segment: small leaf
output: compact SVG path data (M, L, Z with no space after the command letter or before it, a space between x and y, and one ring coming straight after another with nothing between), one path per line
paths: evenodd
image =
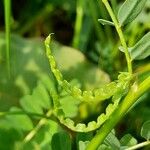
M64 112L66 117L75 117L77 115L78 111L78 105L80 102L81 101L76 101L73 97L69 96L67 96L60 99L61 108L63 109L63 113Z
M118 19L121 26L122 26L133 21L139 14L142 10L147 0L126 0L121 7L118 13Z
M149 140L150 138L150 120L149 120L147 121L146 121L143 125L141 129L141 136L147 140Z
M35 89L34 88L33 95L37 100L40 99L39 102L39 103L41 106L42 107L48 109L50 108L51 104L50 105L50 100L48 92L44 86L41 82L39 82L37 87Z
M129 134L127 134L121 138L120 142L122 146L130 146L128 147L133 146L137 144L137 140Z
M43 114L43 110L47 110L50 109L52 104L51 105L51 100L47 90L44 84L40 81L39 81L37 86L33 91L32 95L27 95L23 97L20 101L20 103L23 109L28 112L32 113Z
M69 133L63 132L59 132L55 134L54 134L52 138L51 147L52 145L52 150L71 150L71 140L68 134Z
M49 76L49 74L42 74L41 77L40 82L42 82L42 83L47 90L52 92L55 93L57 92L55 82L55 80L53 76Z
M119 46L119 50L122 52L125 52L125 50L123 46ZM130 49L129 47L128 50Z
M145 35L144 35L142 39L138 41L138 43L134 45L136 46L131 47L131 49L130 50L132 59L143 59L149 56L150 54L150 32L149 32Z
M28 112L32 113L43 114L43 112L42 108L37 102L37 100L32 96L34 95L27 95L23 97L20 101L20 103L23 109Z
M120 143L116 136L115 135L114 131L112 130L108 135L105 140L104 143L109 146L113 149L119 149L120 147Z
M107 25L114 26L114 23L110 21L102 19L98 19L98 23L99 22L103 25Z
M13 114L15 115L10 115L6 116L6 118L8 122L9 125L10 123L12 127L16 129L19 129L24 131L28 131L32 129L33 127L32 121L30 119L26 114ZM19 112L22 110L16 107L12 107L10 110L10 112L13 112L11 113L15 112Z
M132 47L128 48L129 51L132 59L133 61L134 59L137 60L144 59L150 55L150 32L149 32L145 35L144 35L142 39L137 42L139 43L137 43ZM123 51L124 53L124 49L121 45L121 47L119 47L120 51Z

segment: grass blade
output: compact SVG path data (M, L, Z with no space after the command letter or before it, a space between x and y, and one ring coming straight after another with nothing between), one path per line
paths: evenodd
M10 16L11 2L10 0L5 0L4 2L5 16L5 29L6 35L5 33L6 41L6 54L7 66L8 76L10 79Z

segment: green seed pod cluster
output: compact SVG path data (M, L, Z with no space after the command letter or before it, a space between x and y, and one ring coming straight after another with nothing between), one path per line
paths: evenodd
M55 112L56 117L57 117L62 124L66 126L70 129L77 132L87 132L92 131L98 128L109 118L112 113L117 107L121 98L129 86L131 78L131 75L127 72L123 72L119 74L118 79L118 80L111 82L97 89L95 89L91 91L83 91L79 88L76 86L72 86L68 81L64 79L62 74L58 68L55 60L52 54L50 46L51 38L51 34L46 38L45 42L46 50L46 54L48 58L50 65L51 70L55 77L58 83L68 94L76 99L80 100L82 102L91 103L99 103L99 102L107 100L112 97L112 103L109 104L106 109L105 114L103 113L99 115L96 122L94 121L90 122L86 125L81 123L75 125L74 121L72 119L68 118L65 117L63 110L59 107L57 107L61 105L59 101L58 97L53 98L54 103L58 105L54 106L56 111Z

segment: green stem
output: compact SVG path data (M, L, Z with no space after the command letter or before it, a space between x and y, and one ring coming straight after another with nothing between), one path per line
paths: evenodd
M10 0L5 0L4 3L5 1L4 5L5 9L5 27L6 35L5 33L6 41L6 54L7 66L8 76L10 79L10 16L11 2Z
M122 118L133 104L137 101L139 97L143 95L150 87L150 77L148 77L138 86L137 84L133 84L133 85L127 95L124 99L120 105L116 110L104 124L97 133L93 139L92 139L87 148L87 150L96 150L100 144L102 144L107 135L108 135L115 126Z
M83 1L81 0L77 0L76 14L75 27L75 31L73 39L73 45L72 43L73 47L78 48L80 39L80 34L82 26L83 16L83 5L82 7Z
M36 126L36 127L32 129L34 130L32 130L28 133L24 139L24 141L22 142L27 143L28 142L34 137L41 127L47 123L47 119L46 118L42 118ZM46 115L46 117L50 117L52 114L52 110L49 110Z
M30 131L26 136L24 140L24 143L26 143L30 141L36 134L39 130L47 121L48 120L44 118L40 120L36 127L32 130L31 129L31 133Z
M135 150L142 147L149 145L150 145L150 141L147 141L140 143L136 145L126 149L124 150Z
M116 16L117 12L117 2L118 1L114 0L109 1L111 2L112 7L115 14Z
M129 52L128 53L128 48L126 42L122 31L121 26L120 26L118 21L108 1L109 0L102 0L102 1L104 4L108 12L111 17L113 22L114 22L115 26L116 29L120 39L121 43L125 50L125 55L127 62L128 70L132 75L132 64Z

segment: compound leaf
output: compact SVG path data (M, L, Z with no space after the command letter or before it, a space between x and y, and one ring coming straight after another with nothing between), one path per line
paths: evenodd
M129 51L132 59L133 61L134 59L137 60L144 59L150 55L150 32L147 33L147 34L143 36L143 38L136 43L133 47L128 48ZM124 53L124 49L123 47L119 47L120 51L123 51Z
M133 21L139 14L142 10L147 0L126 0L121 7L118 13L118 19L121 26L122 26Z
M32 94L33 95L27 95L23 97L20 101L20 103L23 109L27 112L41 114L43 114L43 110L47 110L51 108L52 107L50 95L49 94L46 85L42 82L44 81L39 81L37 86L34 90ZM49 87L50 89L48 90L50 90L54 87L52 86L53 87ZM47 80L50 81L50 80L51 79Z
M150 54L150 33L149 31L146 35L145 34L141 40L138 40L140 41L136 44L134 45L136 46L131 47L130 50L131 55L132 59L143 59L149 56Z

